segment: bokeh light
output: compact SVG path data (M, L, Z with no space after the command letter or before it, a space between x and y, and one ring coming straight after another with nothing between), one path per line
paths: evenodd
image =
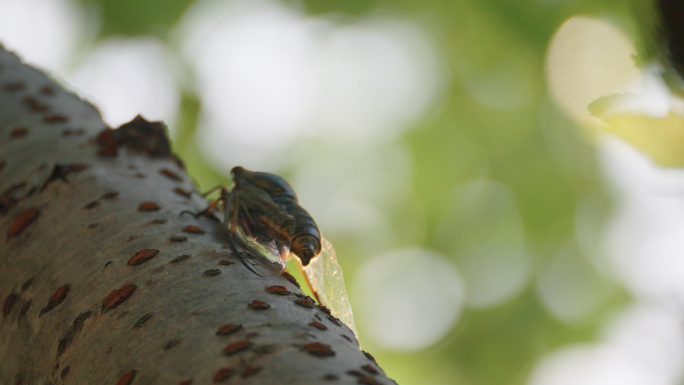
M468 305L478 308L497 305L512 298L524 288L530 275L531 263L522 223L510 190L501 184L485 181L476 181L458 189L454 195L454 203L441 223L437 235L437 242L446 250L452 253L462 272L466 287Z
M446 335L452 329L460 314L464 295L461 280L457 271L446 258L435 253L418 249L407 249L393 251L373 258L365 263L361 268L354 283L357 311L356 319L367 330L371 341L382 348L394 350L419 350L434 344Z
M172 131L176 128L176 115L180 99L180 94L175 76L176 68L175 59L161 41L152 37L142 38L132 39L113 38L100 42L79 64L74 71L67 76L68 83L90 101L99 106L104 119L110 126L115 127L131 120L131 116L142 114L147 120L163 120Z
M618 138L605 138L601 148L601 159L606 174L616 194L616 209L606 229L606 250L615 273L635 295L659 301L684 303L684 287L681 275L684 271L684 265L681 256L684 252L681 232L684 228L684 171L675 169L671 170L659 168L642 154Z
M93 20L87 17L88 13L72 0L28 0L24 1L8 0L0 0L0 40L7 49L14 50L21 53L23 59L27 62L61 75L74 61L74 56L80 44L86 43L89 30L92 26Z
M208 151L208 156L218 168L230 169L227 165L239 162L255 168L271 168L280 164L292 148L304 145L306 140L366 141L387 140L400 134L433 103L443 82L436 52L419 28L406 21L384 17L368 18L341 25L332 18L310 18L299 9L268 0L223 2L207 0L196 2L183 19L178 34L181 46L198 79L198 93L203 102L198 133L200 142Z
M597 99L608 94L630 91L637 91L640 84L640 72L633 61L632 56L635 52L635 47L618 28L603 20L581 16L569 19L558 29L550 43L546 59L546 76L550 93L554 99L564 111L579 120L587 120L589 114L588 105Z
M570 324L584 321L606 301L613 286L596 269L595 265L587 261L573 241L570 241L557 250L540 270L537 278L536 289L540 300L548 311L559 319Z
M592 385L639 385L676 384L681 375L682 333L680 316L670 311L642 306L637 306L617 316L607 329L601 342L589 345L577 345L564 348L546 357L535 369L528 383L530 385L569 385L578 383Z

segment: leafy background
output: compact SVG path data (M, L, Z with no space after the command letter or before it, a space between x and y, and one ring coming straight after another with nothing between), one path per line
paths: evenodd
M652 161L664 152L681 153L680 120L675 116L671 134L657 146L639 146L653 134L648 127L658 120L635 106L657 99L666 111L677 111L677 100L657 80L663 77L657 60L652 3L638 0L423 0L194 1L182 0L0 0L0 41L97 103L113 127L139 114L167 121L175 149L202 190L229 183L228 170L237 164L286 176L336 248L356 315L361 344L399 384L681 384L682 332L681 235L682 179L677 168L663 169ZM627 110L587 109L598 97L612 107L626 90L642 96L648 82L662 86ZM649 153L636 151L618 136Z

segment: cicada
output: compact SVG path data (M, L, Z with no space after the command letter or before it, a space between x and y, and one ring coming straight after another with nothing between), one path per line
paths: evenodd
M350 327L356 333L351 306L348 299L343 278L342 269L337 260L335 251L331 243L321 236L318 226L310 214L300 205L293 189L282 177L270 173L250 171L238 166L231 170L233 184L232 188L218 187L221 191L221 196L198 215L204 214L222 202L224 211L224 223L230 234L231 247L244 266L257 275L262 275L257 271L262 265L279 273L285 270L285 262L293 255L309 286L319 303L329 308L333 314ZM254 252L238 252L235 242L256 252L260 261L254 260Z

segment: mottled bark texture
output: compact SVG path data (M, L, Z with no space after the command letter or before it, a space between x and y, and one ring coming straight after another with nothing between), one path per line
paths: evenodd
M283 276L257 277L241 265L227 246L225 230L218 221L179 214L184 210L198 211L208 203L192 192L194 187L178 160L171 155L162 125L139 118L115 131L107 131L97 110L0 47L0 307L0 384L244 384L391 383L369 355L361 350L351 330L316 306L301 306L302 290Z

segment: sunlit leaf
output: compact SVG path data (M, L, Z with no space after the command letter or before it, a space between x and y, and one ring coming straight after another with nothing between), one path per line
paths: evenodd
M605 130L616 135L631 144L638 149L648 154L654 161L663 166L672 167L679 167L684 166L684 117L671 112L666 118L657 118L629 113L619 113L603 118L606 124Z

